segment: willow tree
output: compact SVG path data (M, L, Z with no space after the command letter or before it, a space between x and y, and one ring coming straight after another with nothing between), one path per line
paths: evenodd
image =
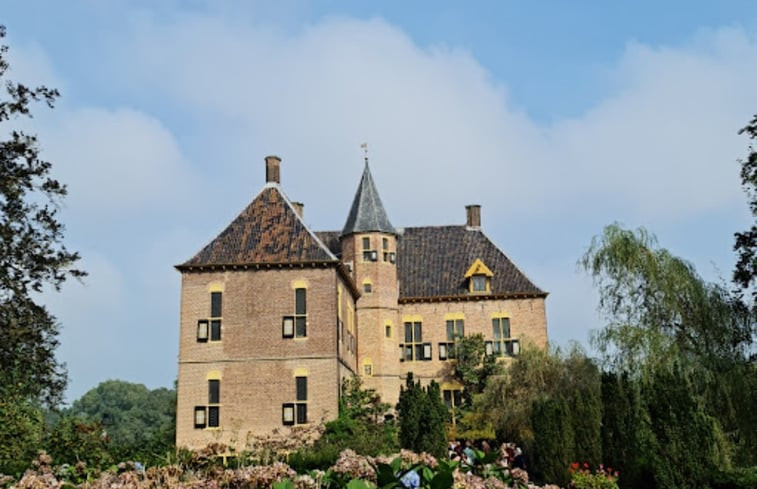
M656 238L644 229L629 230L614 224L606 227L602 234L593 239L589 248L580 261L580 265L591 274L599 291L599 309L609 321L604 328L594 334L592 341L603 355L605 361L621 370L633 371L642 365L651 366L689 359L713 368L745 361L751 348L752 320L749 308L722 285L710 283L702 279L691 264L658 246Z
M754 322L751 310L739 294L734 294L723 285L711 283L702 279L690 263L659 247L654 236L643 229L629 230L614 224L606 227L601 235L594 238L579 264L591 274L599 290L599 309L607 319L607 325L593 335L593 342L603 356L605 367L618 373L626 373L644 385L667 375L683 376L691 380L691 392L680 398L683 405L674 407L685 412L692 409L717 421L711 442L718 444L717 463L727 463L730 455L739 463L753 463L757 426L752 407L757 400L752 389L744 391L744 385L755 385L757 373L751 359ZM648 411L657 399L645 398ZM647 389L652 396L657 391ZM698 450L693 446L686 449Z

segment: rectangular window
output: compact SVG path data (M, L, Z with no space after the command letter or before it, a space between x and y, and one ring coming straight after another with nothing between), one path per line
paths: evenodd
M447 343L439 343L440 353L440 360L453 359L456 357L457 345L458 340L464 336L464 319L455 319L453 320L446 320L446 335ZM444 345L444 352L442 352L442 345Z
M445 405L450 409L457 408L462 405L462 390L458 389L446 389L442 391Z
M510 321L508 317L492 318L492 330L493 342L486 341L486 354L500 357L503 356L515 356L519 354L520 350L519 340L511 337Z
M298 403L296 406L296 420L297 424L303 424L307 423L307 403Z
M431 343L422 343L422 323L418 321L404 323L404 337L405 343L400 345L402 353L400 358L404 361L412 361L431 360Z
M487 277L484 275L474 275L472 278L472 290L475 292L486 292L486 283Z
M284 425L302 424L307 423L307 398L308 394L307 389L307 376L297 376L295 379L295 397L297 402L291 403L286 403L282 405L282 421Z
M385 337L387 338L391 338L391 329L392 329L391 325L385 325Z
M208 320L199 320L197 327L197 342L207 342L209 337L209 324Z
M220 380L209 380L208 383L209 388L208 403L211 404L220 404Z
M369 237L362 237L363 253L363 261L377 261L378 257L377 251L371 249L371 243Z
M282 405L282 421L284 425L294 425L295 421L295 405L292 403L287 403Z
M307 401L307 377L302 376L300 377L296 377L296 401Z
M220 408L217 406L208 406L208 427L220 427Z
M211 292L211 312L210 317L222 317L222 292Z
M221 319L214 319L210 321L210 341L221 341Z
M282 338L303 338L307 337L307 309L306 288L297 288L295 291L295 305L294 309L295 313L293 316L284 316L282 322Z
M207 424L206 415L207 411L205 406L195 406L194 411L194 426L197 430L197 428L205 428Z

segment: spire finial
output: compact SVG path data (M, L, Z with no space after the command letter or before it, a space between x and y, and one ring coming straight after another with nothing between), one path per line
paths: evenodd
M359 146L364 150L364 159L367 166L368 163L368 145L366 141Z

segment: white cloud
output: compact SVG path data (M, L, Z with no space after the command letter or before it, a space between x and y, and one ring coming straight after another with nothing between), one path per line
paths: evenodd
M121 297L98 316L85 312L84 297L72 301L65 318L93 331L107 317L111 343L123 348L109 360L122 363L104 370L125 378L146 382L155 369L169 371L176 345L178 287L169 266L190 256L222 229L262 186L263 156L272 153L283 156L282 183L290 198L306 202L305 220L318 229L342 227L363 166L359 144L368 141L374 177L393 223L398 226L463 223L465 203L483 203L484 230L504 249L521 249L513 258L549 295L549 333L559 344L571 337L585 342L587 330L599 325L587 279L575 273L577 254L602 224L618 220L674 228L680 243L713 229L698 218L727 215L743 204L734 160L744 154L745 141L735 134L757 108L757 63L757 40L740 30L726 29L699 33L689 44L667 48L631 42L612 70L616 91L579 116L542 125L512 107L505 80L496 80L471 52L442 46L420 48L407 34L382 20L331 19L292 33L251 26L223 16L182 15L159 21L147 14L126 20L127 35L109 44L101 74L127 102L115 104L135 109L68 108L46 123L43 141L57 172L70 187L70 215L96 229L106 218L114 222L133 221L124 238L146 228L137 249L96 248L124 277L96 269L107 303L109 291ZM163 118L134 100L160 101ZM153 367L136 364L141 354L158 359ZM142 336L162 331L146 350ZM79 350L62 348L66 355L76 357ZM86 367L96 370L99 355ZM177 221L163 226L167 214Z
M72 213L90 218L101 218L119 219L127 216L140 215L152 210L162 213L186 204L193 190L194 180L192 168L187 165L171 132L152 116L130 109L107 110L95 108L60 111L41 132L46 157L55 162L55 172L69 187L69 195L66 202Z

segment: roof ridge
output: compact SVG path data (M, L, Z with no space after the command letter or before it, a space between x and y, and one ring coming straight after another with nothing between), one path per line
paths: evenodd
M304 228L317 243L333 260L338 261L338 259L330 250L320 239L310 227L305 223L303 218L294 206L291 201L283 191L279 185L275 184L274 188L279 192L296 217Z

